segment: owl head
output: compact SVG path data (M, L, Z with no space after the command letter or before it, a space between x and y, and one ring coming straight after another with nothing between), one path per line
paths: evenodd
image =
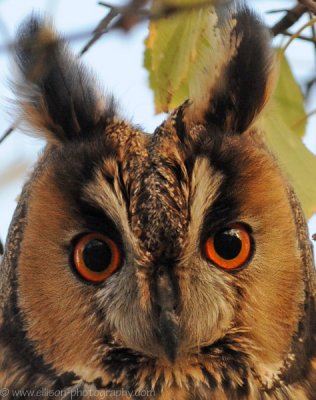
M47 145L22 193L11 227L1 268L0 299L0 385L25 388L30 386L71 387L78 381L99 389L153 390L157 399L239 399L287 398L302 392L309 400L316 389L315 364L315 276L305 222L298 201L264 142L256 122L271 92L274 59L267 30L252 12L243 7L231 14L230 51L205 97L199 101L190 99L177 109L151 134L147 134L121 117L112 98L104 95L89 72L48 24L33 17L23 25L18 36L16 57L20 75L16 88L23 117L31 130L47 140Z

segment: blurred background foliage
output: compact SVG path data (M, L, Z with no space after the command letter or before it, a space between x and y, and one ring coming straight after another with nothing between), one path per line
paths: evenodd
M139 123L150 133L166 116L162 113L172 109L188 97L198 96L201 90L200 71L218 58L220 37L213 34L216 30L216 9L228 0L205 1L201 0L146 0L114 1L110 4L90 0L30 0L22 3L17 0L0 0L0 224L0 237L4 240L15 204L15 200L44 143L21 134L18 128L19 122L14 114L14 103L8 80L14 77L12 55L14 33L22 20L33 11L51 16L57 27L71 43L75 50L94 71L106 90L113 93L121 105L121 112L135 123ZM269 145L277 155L281 165L293 184L303 205L306 216L310 219L310 233L316 232L316 218L311 218L316 211L316 122L314 117L316 113L315 83L316 79L316 39L315 18L316 4L311 0L294 1L280 0L276 1L252 0L247 3L261 15L271 29L279 67L279 77L273 97L260 121L261 126L266 133ZM213 2L213 9L208 8Z

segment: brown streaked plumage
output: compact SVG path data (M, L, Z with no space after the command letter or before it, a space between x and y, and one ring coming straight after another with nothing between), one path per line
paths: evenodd
M307 234L305 220L297 199L255 126L256 118L266 102L272 85L273 59L266 30L256 16L244 7L232 12L230 57L222 68L220 81L210 89L209 102L185 102L151 136L142 132L117 115L114 102L102 96L80 62L70 54L64 41L42 22L32 18L22 27L17 43L17 60L21 74L17 87L22 111L28 124L47 138L48 144L21 196L10 230L1 267L0 292L0 387L9 387L11 399L18 397L12 390L29 389L63 390L63 397L79 390L79 397L89 397L88 390L96 397L124 399L141 397L159 400L207 400L211 399L262 400L314 400L316 391L315 302L315 274L311 247ZM81 276L74 257L83 236L95 232L109 238L119 250L119 260L108 279L89 281L89 275ZM95 277L113 255L100 239L84 248L81 260ZM242 241L239 229L250 239L245 261L230 270L227 261L238 260ZM204 249L210 239L219 255L215 261Z

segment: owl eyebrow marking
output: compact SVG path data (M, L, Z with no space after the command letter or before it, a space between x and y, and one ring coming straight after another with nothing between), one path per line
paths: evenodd
M224 178L223 174L219 171L213 168L209 158L204 156L198 156L195 161L192 172L191 183L191 192L190 207L191 217L189 226L190 232L194 235L196 240L198 240L198 235L205 223L206 217L208 211L216 201L220 193L221 188L223 184Z
M96 205L102 209L106 209L108 214L112 220L119 224L122 217L123 217L124 211L126 212L126 208L122 193L116 186L117 178L113 175L113 182L109 183L107 179L104 178L104 173L100 168L95 171L94 177L86 186L83 191L83 198L89 202Z
M213 204L207 209L205 214L203 226L201 232L201 237L207 236L211 229L213 229L219 226L224 226L232 222L238 218L239 212L239 204L237 196L233 190L233 184L231 178L225 175L218 191L218 195Z
M242 184L242 179L240 171L242 170L244 161L243 160L244 156L237 146L234 150L240 154L238 158L236 154L227 150L227 146L223 146L221 141L220 143L216 136L213 141L208 141L208 143L202 151L203 156L209 160L211 169L221 175L221 181L217 191L216 197L206 210L201 231L201 238L208 234L210 229L219 226L223 226L234 221L238 217L240 210L240 203L241 199L238 190ZM233 141L230 146L234 145ZM238 186L236 186L236 182L238 182Z
M118 170L118 181L119 187L121 191L122 195L126 205L127 210L129 210L130 206L130 196L128 192L128 188L126 186L124 182L123 171L123 166L121 161L119 161L117 162Z

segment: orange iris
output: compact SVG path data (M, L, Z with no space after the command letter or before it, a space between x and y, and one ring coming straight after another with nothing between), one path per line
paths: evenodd
M73 256L74 260L74 264L77 271L85 280L96 283L105 280L110 276L118 269L120 262L120 250L113 240L106 236L100 233L89 233L80 238L75 247Z
M206 257L220 267L229 270L233 270L241 267L249 260L251 253L252 243L250 235L242 224L234 224L217 232L206 240L204 247Z

